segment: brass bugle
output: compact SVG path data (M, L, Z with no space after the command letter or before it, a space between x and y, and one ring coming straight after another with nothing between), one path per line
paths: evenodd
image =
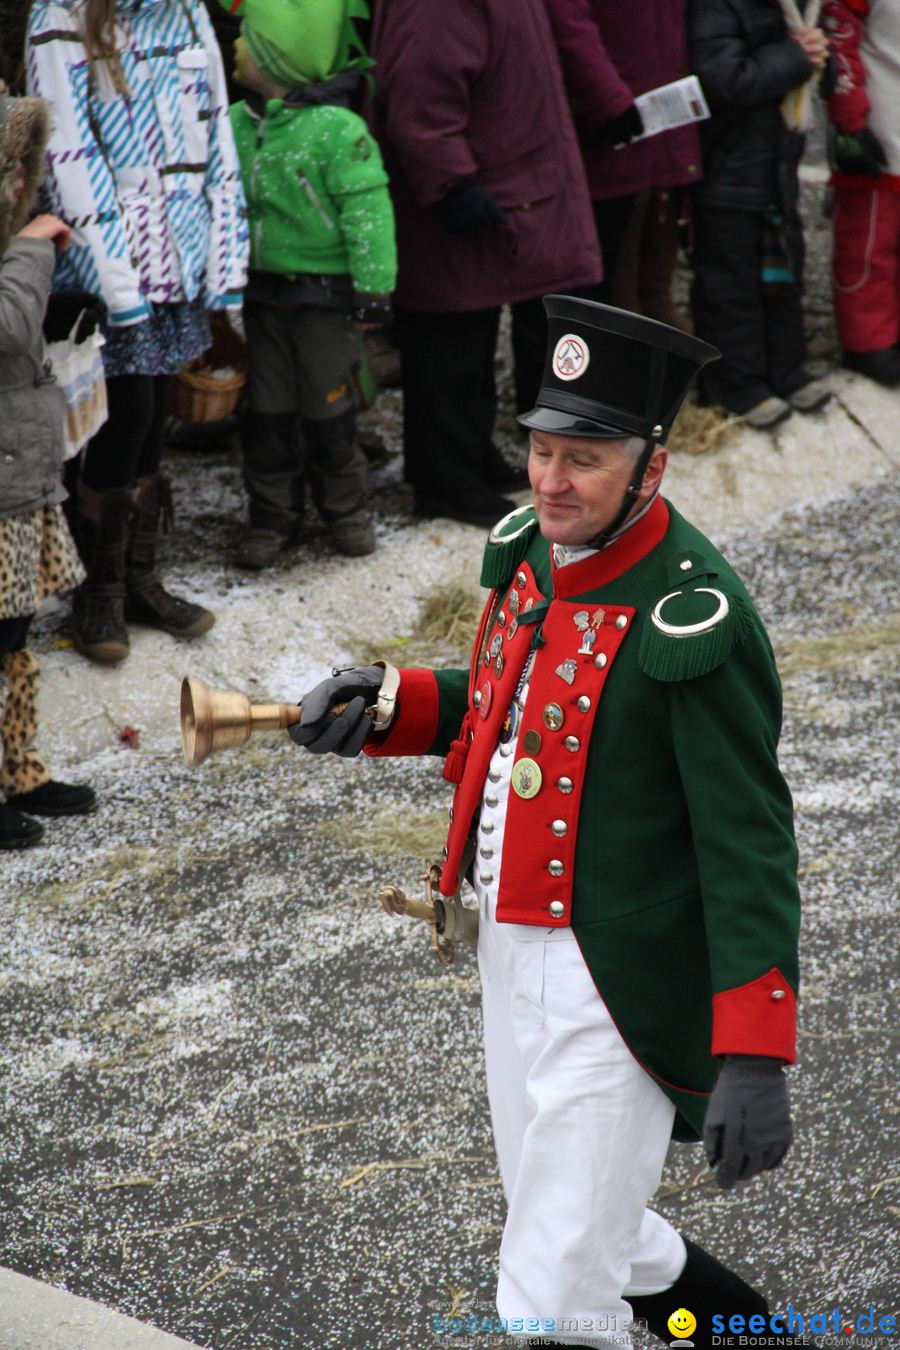
M298 705L268 704L252 704L245 694L214 689L196 677L186 677L182 681L180 699L180 728L185 761L191 767L198 767L210 754L223 749L243 745L254 731L285 729L300 720L302 708Z

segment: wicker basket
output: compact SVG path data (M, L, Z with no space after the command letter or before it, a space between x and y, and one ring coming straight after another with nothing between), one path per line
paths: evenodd
M199 424L221 421L234 412L246 382L246 352L244 340L223 315L212 315L211 320L213 339L211 348L201 357L182 367L176 374L172 391L171 412L184 422ZM235 368L235 374L217 377L212 373L227 367Z

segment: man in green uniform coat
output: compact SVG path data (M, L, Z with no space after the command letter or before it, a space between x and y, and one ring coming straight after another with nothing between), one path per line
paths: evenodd
M490 591L468 671L393 670L380 665L338 673L307 694L293 738L314 752L443 755L445 776L456 786L439 890L450 901L465 874L477 894L488 1088L500 1170L510 1209L499 1255L498 1312L513 1334L551 1336L550 1344L621 1345L632 1316L668 1340L668 1319L683 1306L696 1318L698 1343L707 1344L713 1314L767 1317L766 1300L646 1206L659 1182L669 1137L702 1139L721 1186L728 1188L780 1163L791 1142L784 1064L794 1061L798 906L791 800L776 761L781 693L770 644L744 587L720 553L660 495L669 430L695 371L717 354L708 345L657 322L589 302L555 295L546 299L551 338L538 405L520 419L531 431L529 470L534 502L496 525L486 548L482 582Z

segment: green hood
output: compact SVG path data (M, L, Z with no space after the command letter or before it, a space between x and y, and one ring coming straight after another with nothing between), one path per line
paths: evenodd
M348 70L364 71L374 64L365 52L354 26L354 19L369 17L366 0L233 0L219 0L229 12L243 17L242 32L251 58L262 73L277 83L290 89L318 82Z

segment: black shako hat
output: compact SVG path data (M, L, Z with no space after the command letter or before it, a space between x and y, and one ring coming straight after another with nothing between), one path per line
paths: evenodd
M664 443L692 380L702 367L721 355L712 345L658 321L592 301L564 295L547 295L543 300L549 323L547 356L536 407L516 419L524 426L554 434L614 439L635 435L658 444Z

